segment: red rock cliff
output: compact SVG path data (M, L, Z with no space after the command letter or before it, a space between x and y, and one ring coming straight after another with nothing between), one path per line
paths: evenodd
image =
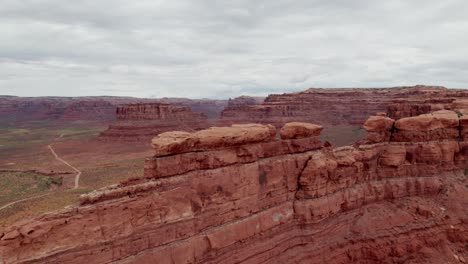
M192 112L190 107L182 106L177 106L161 103L148 103L144 104L134 104L118 107L116 112L118 121L116 124L110 125L108 129L100 134L100 138L104 140L148 140L162 132L178 130L183 131L193 131L208 127L207 118L203 114Z
M272 125L240 125L204 130L193 133L171 132L161 134L152 141L156 156L146 160L145 176L81 196L81 206L18 223L0 232L0 260L4 263L160 263L452 263L468 258L466 247L468 240L468 195L464 170L468 165L468 144L464 141L465 117L452 112L440 112L433 115L397 120L381 116L370 118L365 125L371 141L352 147L333 149L321 146L319 137L322 126L299 123L286 124L278 133Z
M411 87L379 88L365 89L360 88L338 89L309 89L303 92L271 95L267 97L263 103L259 105L228 106L223 112L220 124L245 123L252 122L256 123L273 124L279 128L286 123L294 121L319 123L326 126L345 125L361 125L369 116L379 112L388 112L392 118L400 118L422 114L441 109L455 109L454 104L460 109L460 101L464 105L468 98L468 92L462 90L448 89L443 87L425 86L419 85Z

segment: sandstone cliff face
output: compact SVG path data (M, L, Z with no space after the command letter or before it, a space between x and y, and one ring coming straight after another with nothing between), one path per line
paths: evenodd
M270 124L280 127L286 123L296 121L318 123L325 126L348 125L361 125L369 116L379 112L389 112L389 116L395 119L423 114L436 110L461 108L460 104L466 105L468 94L465 90L448 89L443 87L425 86L420 85L412 87L401 87L378 89L374 88L370 89L310 89L303 92L271 95L267 97L261 105L246 105L227 107L222 114L221 124L244 123L248 122Z
M322 147L318 136L321 127L297 123L286 126L279 138L273 126L247 125L211 129L194 133L177 132L161 134L153 140L155 156L146 160L144 176L82 196L80 206L19 223L0 232L0 260L4 263L155 263L221 263L452 263L468 259L466 244L468 240L468 194L463 170L468 167L468 147L460 133L455 137L451 130L465 131L465 119L446 111L409 120L394 120L382 116L372 118L364 127L372 133L389 135L378 142L365 142L359 145L334 149Z
M228 103L228 100L222 100L200 99L196 99L174 98L163 98L157 101L161 103L167 103L173 105L190 107L193 112L201 113L210 119L216 119L221 117L221 113Z
M108 129L100 134L100 139L105 140L124 140L128 141L143 140L148 140L162 132L173 131L193 131L208 127L207 118L203 114L192 112L190 107L181 106L177 106L161 103L149 103L145 104L132 104L118 107L116 112L118 121L116 124L110 125Z

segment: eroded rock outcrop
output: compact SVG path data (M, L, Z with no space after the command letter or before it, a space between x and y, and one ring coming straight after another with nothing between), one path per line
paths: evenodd
M0 260L6 263L30 262L41 263L155 263L224 263L438 263L453 262L468 258L465 246L468 241L466 176L462 173L468 166L465 143L457 139L425 136L426 142L410 136L394 141L394 134L400 132L393 120L372 117L365 127L375 133L389 133L389 138L384 141L334 149L321 147L317 127L309 124L285 125L286 136L280 139L272 126L249 125L210 129L193 133L180 132L163 134L153 140L156 155L146 160L144 176L83 195L79 206L18 223L0 232ZM454 125L450 113L434 114L447 130Z
M118 122L109 126L107 130L101 133L99 137L103 140L121 140L126 141L147 140L163 132L178 130L185 131L191 131L198 130L209 127L207 117L202 114L191 111L190 107L172 105L161 103L145 103L143 104L132 104L119 107L116 110Z
M444 109L450 110L463 108L464 105L468 106L468 94L467 90L448 89L444 87L419 85L410 87L378 88L364 89L366 88L326 89L314 88L301 92L269 95L262 104L227 107L222 114L221 124L246 123L257 123L270 124L280 127L289 122L308 122L321 124L326 127L330 126L347 125L360 126L369 116L379 112L389 113L389 118L396 119L414 116Z

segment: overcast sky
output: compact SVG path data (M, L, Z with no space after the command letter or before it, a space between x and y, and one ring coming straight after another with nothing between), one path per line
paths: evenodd
M75 1L53 0L0 0L0 94L28 96L57 95L61 96L104 95L155 97L227 98L243 94L262 95L303 90L309 87L384 87L400 85L431 84L457 88L468 88L468 0L397 0L387 1L365 0L209 0L87 0Z

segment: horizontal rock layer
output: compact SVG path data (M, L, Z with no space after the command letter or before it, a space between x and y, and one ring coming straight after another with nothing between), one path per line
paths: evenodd
M365 144L334 149L321 147L317 136L285 140L275 136L254 140L241 129L229 131L232 144L218 145L216 140L204 150L197 149L191 152L177 148L168 155L157 155L146 160L144 177L134 179L81 196L81 205L15 224L0 233L0 260L4 263L152 263L156 260L160 263L401 263L408 260L414 263L443 263L468 257L463 248L468 241L467 221L468 195L463 169L468 168L466 144L455 139L436 139L423 142L398 142L390 140L374 144ZM197 132L183 137L199 139L203 137ZM161 145L156 144L155 152L160 154ZM295 125L297 133L305 129ZM209 129L206 135L218 133ZM267 125L256 129L270 129Z
M183 107L189 107L192 111L203 114L210 118L219 118L221 112L227 104L227 100L212 100L204 99L196 100L181 98L146 99L140 98L103 96L91 97L28 97L0 96L0 123L7 123L35 121L46 121L69 122L84 121L105 123L117 121L116 109L125 105L139 103L163 103Z
M133 104L122 106L117 108L117 116L118 122L109 126L107 130L101 133L99 137L102 140L117 140L130 141L147 140L161 133L169 131L193 131L209 127L207 116L192 111L190 107L173 105L161 103L147 103L145 104Z
M390 118L397 119L424 114L436 110L461 108L460 105L468 105L468 92L464 90L448 89L443 87L425 86L420 85L411 87L378 88L366 89L360 88L338 89L320 89L314 88L301 92L269 95L262 104L254 105L245 104L245 105L238 104L228 105L222 113L220 124L227 125L235 123L256 123L271 124L279 127L289 122L310 122L320 124L324 126L347 125L361 125L371 115L381 112L388 112Z

